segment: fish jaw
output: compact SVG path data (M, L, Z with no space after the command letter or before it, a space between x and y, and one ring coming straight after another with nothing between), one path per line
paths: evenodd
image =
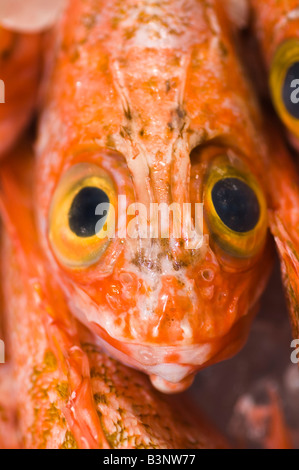
M259 265L255 266L248 272L240 273L223 273L209 248L203 258L190 269L183 268L179 273L171 270L169 262L162 273L126 264L126 255L121 256L112 275L102 279L92 287L72 282L60 282L65 293L71 311L96 337L102 348L109 354L127 365L140 370L149 375L156 388L173 393L178 392L189 387L197 371L234 355L239 351L245 342L255 313L258 300L266 282L272 265L269 252L262 279ZM258 290L256 286L258 278L260 283Z
M220 338L196 344L184 345L166 345L137 343L129 343L119 339L110 337L97 323L90 324L82 317L80 318L94 335L94 339L104 351L127 366L140 370L149 376L152 383L155 388L164 393L170 394L179 393L189 388L194 380L195 375L198 371L216 363L234 356L244 345L247 339L251 324L258 310L258 303L255 303L247 314L235 323L227 334Z

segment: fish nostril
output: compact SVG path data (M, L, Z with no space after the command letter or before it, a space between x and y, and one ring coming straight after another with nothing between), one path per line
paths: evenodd
M211 269L205 269L201 271L201 275L204 280L208 282L212 282L215 276L215 274L213 270Z

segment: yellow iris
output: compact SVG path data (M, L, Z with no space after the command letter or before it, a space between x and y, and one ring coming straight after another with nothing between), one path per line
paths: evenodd
M289 39L281 44L276 53L271 67L270 78L270 88L274 105L281 119L291 132L297 137L299 137L299 103L297 103L299 96L299 39Z
M115 211L117 198L113 183L106 172L95 164L79 163L70 168L61 179L55 192L51 206L49 222L49 237L52 248L56 256L61 263L69 267L84 267L89 266L97 262L109 244L109 236L114 228L115 220ZM104 202L108 203L107 210L103 212L100 205ZM102 224L100 218L104 216Z
M232 165L226 156L219 156L213 162L209 169L206 179L204 193L204 210L205 216L212 238L221 248L226 253L233 256L241 258L249 258L255 256L262 248L264 244L267 231L267 208L265 199L260 187L254 177L246 170L242 167L236 167ZM250 201L245 200L249 194Z

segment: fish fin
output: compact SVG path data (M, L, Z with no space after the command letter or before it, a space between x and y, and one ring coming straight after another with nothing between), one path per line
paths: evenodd
M266 171L269 202L269 225L275 241L281 264L282 279L287 296L294 337L298 339L299 331L299 289L298 285L299 273L299 233L297 229L299 225L299 180L296 167L279 137L276 127L269 130L272 139L269 142L269 153L271 157Z
M273 212L270 217L271 221L271 230L272 230L279 255L281 268L281 274L283 283L287 297L287 301L291 319L293 334L293 338L298 338L299 332L299 288L298 284L299 272L299 265L298 252L295 244L285 225L282 221L279 214Z

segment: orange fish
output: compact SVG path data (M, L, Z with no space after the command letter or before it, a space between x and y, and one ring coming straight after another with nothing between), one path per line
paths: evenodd
M124 9L116 2L72 2L59 25L62 34L41 122L37 149L38 165L36 176L37 211L39 238L72 313L95 334L101 347L123 362L149 374L156 388L168 392L183 390L189 386L196 371L236 353L244 343L271 265L263 160L266 156L267 149L259 129L259 113L235 51L229 24L220 2L163 2L159 5L131 0ZM153 206L158 204L182 206L191 205L192 219L190 225L202 224L204 240L183 226L179 237L174 237L174 227L170 227L170 237L151 237L148 216ZM111 203L104 223L115 228L114 237L109 238L95 213L96 205L107 202ZM197 221L194 207L204 203L204 218ZM122 208L119 196L126 197Z
M53 449L96 448L227 448L227 443L193 407L191 414L181 402L169 403L166 397L156 392L145 376L116 362L101 351L97 345L93 336L75 321L69 310L40 248L34 221L34 200L32 192L32 149L27 140L13 152L12 158L3 163L0 170L2 187L1 198L1 208L6 229L3 236L1 254L2 259L5 324L6 365L0 365L0 448L49 448Z
M5 377L12 385L11 400L6 399L8 385L4 386L0 398L7 417L0 429L3 446L12 447L20 435L20 447L74 448L119 447L223 447L226 443L199 418L196 425L184 416L183 423L165 398L153 390L143 375L120 364L103 353L103 349L121 362L148 373L156 388L168 393L180 391L189 386L197 370L235 354L245 341L271 268L272 250L268 229L277 205L267 178L270 171L279 180L276 166L269 157L268 142L262 130L260 112L237 55L229 21L220 1L153 2L128 0L125 8L118 2L72 0L57 28L57 50L40 124L36 167L33 172L28 143L16 151L14 157L1 165L1 210L6 231L2 251L7 352L13 369ZM19 432L7 443L7 432L14 424L12 400L15 404L19 419ZM174 208L171 218L166 211L157 221L149 216L158 204ZM179 221L185 207L190 216Z
M290 141L295 149L299 149L299 32L299 17L298 2L294 0L288 0L281 2L270 0L262 1L250 0L253 30L259 42L266 69L264 86L266 95L269 89L273 104L281 121L284 125ZM273 211L271 215L271 225L281 260L283 280L285 285L290 308L294 337L299 338L299 264L298 260L299 242L299 190L298 169L291 161L287 151L279 137L279 128L273 132L270 140L270 153L272 157L272 164L268 174L268 183L273 202ZM271 115L269 121L274 120Z

